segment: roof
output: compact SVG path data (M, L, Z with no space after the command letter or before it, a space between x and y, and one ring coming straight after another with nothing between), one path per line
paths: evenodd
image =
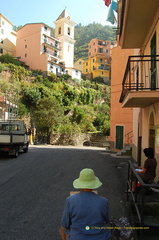
M24 25L19 29L16 31L18 31L24 27L28 25L35 25L40 24L44 25L49 28L51 29L51 27L46 24L42 22L38 22L40 23L28 23Z
M56 21L61 19L62 18L69 18L70 20L70 16L66 9L63 10L63 11L59 16Z
M8 20L8 24L9 23L13 26L15 25L11 23L4 15L0 13L0 17L4 18L7 22Z

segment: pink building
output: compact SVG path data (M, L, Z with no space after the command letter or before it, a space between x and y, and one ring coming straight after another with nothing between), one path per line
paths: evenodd
M93 57L97 55L100 56L100 55L105 56L108 58L110 58L110 51L115 44L113 41L108 41L96 39L92 39L89 44L88 47L88 56L89 58Z
M27 65L28 65L30 69L39 70L41 70L46 76L49 72L53 72L57 75L59 75L64 72L64 64L61 59L60 54L60 49L61 49L59 40L51 35L51 28L45 24L43 23L34 23L30 24L25 25L17 31L16 55L23 62Z

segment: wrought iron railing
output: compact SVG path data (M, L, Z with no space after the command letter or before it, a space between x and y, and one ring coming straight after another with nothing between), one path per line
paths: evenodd
M122 91L120 99L120 102L122 102L127 92L138 91L152 91L159 90L159 55L142 55L138 56L129 56L122 84Z
M158 202L159 198L159 184L155 184L153 180L149 181L146 185L135 170L134 164L130 159L128 162L128 170L127 189L127 201L129 201L131 195L132 209L133 207L137 216L137 221L140 227L141 227L140 235L139 239L143 239L142 237L143 233L143 229L142 227L146 226L150 227L159 227L159 217L152 215L149 219L149 216L147 219L146 210L146 203L149 203ZM157 196L156 194L154 198L153 192L151 198L147 196L151 196L146 194L150 191L152 191L152 189L156 191L157 191ZM133 190L134 186L135 188L134 192ZM157 224L156 222L157 219Z
M134 131L131 131L125 134L125 136L126 140L128 144L132 144L133 132Z

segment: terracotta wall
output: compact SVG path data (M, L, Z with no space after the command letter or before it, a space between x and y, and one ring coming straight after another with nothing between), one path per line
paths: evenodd
M111 112L110 133L110 138L111 148L116 148L116 126L123 126L124 128L124 145L128 145L128 140L126 134L127 134L132 131L132 117L133 112L131 108L122 108L121 103L119 103L119 101L122 89L122 83L128 58L129 55L133 55L134 51L133 49L127 49L121 50L121 48L122 47L118 46L112 49L111 74Z

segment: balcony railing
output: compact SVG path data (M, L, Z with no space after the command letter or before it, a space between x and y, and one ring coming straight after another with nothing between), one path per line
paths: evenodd
M120 99L121 104L122 103L125 97L128 92L141 91L154 91L159 90L159 55L143 55L141 56L129 56L122 84L122 91Z
M110 67L108 66L99 66L98 69L103 70L105 70L110 71Z
M140 233L137 239L144 239L143 232L143 227L159 227L159 218L157 214L158 205L159 201L159 184L156 184L153 180L149 180L149 182L145 184L139 175L135 170L135 165L137 168L137 163L130 160L128 162L128 168L127 189L127 201L131 200L131 210L133 210L134 223L135 221L140 227ZM135 190L133 190L133 186L131 185L135 185Z

